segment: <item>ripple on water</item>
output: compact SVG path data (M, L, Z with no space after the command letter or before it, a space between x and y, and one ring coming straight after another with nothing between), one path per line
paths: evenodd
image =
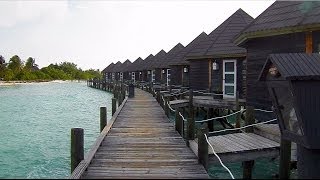
M99 106L107 106L109 119L111 116L111 101L112 95L108 93L86 87L86 83L72 83L50 83L26 85L21 85L6 87L0 87L0 120L1 124L0 129L0 178L63 178L70 175L70 146L70 129L74 127L80 127L84 128L85 134L85 151L88 151L99 133Z

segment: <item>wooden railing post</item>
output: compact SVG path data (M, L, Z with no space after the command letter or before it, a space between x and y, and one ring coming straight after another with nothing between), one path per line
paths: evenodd
M290 177L290 173L291 155L291 142L287 140L285 140L281 138L280 143L280 152L279 169L279 178L282 179L289 179Z
M78 165L84 158L84 130L81 128L72 128L71 131L71 174Z
M100 132L102 132L102 131L107 124L107 111L106 107L100 107Z
M242 162L243 166L243 179L252 179L252 171L254 164L254 160L250 160L252 161L246 161ZM255 120L254 107L250 106L249 106L246 107L246 112L245 125L255 124ZM247 133L252 133L254 131L253 127L249 127L244 130Z
M207 172L208 168L208 144L206 140L205 135L209 136L208 135L208 128L207 123L203 123L200 129L199 129L197 134L198 138L198 159L199 163L203 165Z
M134 96L134 85L133 84L129 84L129 93L128 97L131 98L135 97Z
M122 86L122 84L119 88L118 95L118 106L120 106L121 105L123 100L123 97L122 88L123 90Z
M164 99L162 95L160 93L160 106L163 107L161 108L165 110L164 103Z
M112 117L116 111L116 98L112 98Z
M180 109L178 108L176 108L175 115L175 129L183 138L182 129L182 121L181 123L182 119L180 115L179 116Z
M194 90L190 89L189 94L189 116L187 120L187 146L189 146L189 140L194 140L195 138L195 124L194 115L193 98L193 91Z
M166 98L163 99L165 100L164 103L165 103L164 107L166 116L169 118L170 111L168 103L169 103L168 99Z
M209 121L207 122L209 131L211 132L214 131L214 120ZM213 115L214 113L214 109L212 108L208 108L207 115L207 119L211 118L215 115Z
M156 98L158 103L160 103L160 90L156 90Z
M241 113L237 113L236 116L236 128L239 128L241 124L240 125L241 121ZM240 110L239 99L239 91L237 91L236 94L236 111L239 111Z

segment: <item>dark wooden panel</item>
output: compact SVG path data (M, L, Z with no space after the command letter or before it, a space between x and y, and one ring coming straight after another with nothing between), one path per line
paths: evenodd
M165 69L161 69L160 70L161 77L160 75L161 79L160 77L160 83L161 83L163 84L167 82L167 68L163 68ZM164 70L164 74L162 71Z
M266 83L258 81L258 77L269 54L274 53L282 53L305 52L305 44L304 33L296 33L294 34L282 35L270 37L263 38L259 38L252 40L247 43L247 63L246 61L247 68L247 72L246 76L247 86L246 90L247 98L247 105L253 106L257 108L263 108L270 109L272 105L267 88Z
M189 69L187 70L191 69L188 67L190 66L184 66L180 68L181 73L182 77L182 85L185 86L189 86L189 81L190 75L189 71L188 72L184 72L183 70L185 67Z
M182 83L182 66L170 66L171 70L171 85L181 85Z
M159 83L161 80L161 69L155 69L155 82Z
M198 90L208 89L209 73L208 60L206 59L201 59L199 60L194 60L190 61L189 76L189 78L190 88Z
M320 51L320 31L316 31L314 32L313 33L313 52L315 52L319 53Z

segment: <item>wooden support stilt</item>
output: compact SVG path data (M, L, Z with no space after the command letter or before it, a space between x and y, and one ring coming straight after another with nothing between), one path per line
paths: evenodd
M253 160L251 161L246 161L242 162L243 168L243 179L252 179L252 170L254 165L254 161ZM251 106L247 106L246 109L246 114L245 125L247 125L254 124L255 122L254 108ZM254 131L252 126L248 128L247 127L244 131L248 133L252 133Z
M81 128L72 128L71 131L71 174L73 171L84 158L84 130Z
M198 140L198 159L199 163L203 165L207 172L208 168L208 144L206 140L205 135L209 136L208 135L208 128L207 123L203 123L200 129L197 134Z
M102 131L107 124L107 111L106 107L100 107L100 132Z

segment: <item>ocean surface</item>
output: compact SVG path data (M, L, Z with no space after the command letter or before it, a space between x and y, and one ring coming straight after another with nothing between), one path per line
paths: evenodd
M100 106L106 106L109 120L111 117L111 99L113 95L107 92L87 87L86 83L70 82L51 82L49 83L26 84L11 86L0 86L0 178L67 178L70 174L70 129L76 127L84 128L85 154L89 150L99 133L99 110ZM260 159L255 162L255 166L253 170L253 178L274 178L274 175L278 173L278 159L273 160L269 159ZM229 173L218 164L216 165L210 165L208 174L213 178L218 179L230 179ZM225 165L229 168L236 178L242 178L242 166L240 161L236 163L226 163ZM170 119L173 121L173 115Z
M67 178L70 174L70 129L76 127L84 128L85 153L87 152L99 134L99 110L100 106L106 106L108 111L108 119L111 119L111 102L112 94L102 91L87 87L85 82L52 82L48 83L26 84L11 86L0 86L0 178Z

